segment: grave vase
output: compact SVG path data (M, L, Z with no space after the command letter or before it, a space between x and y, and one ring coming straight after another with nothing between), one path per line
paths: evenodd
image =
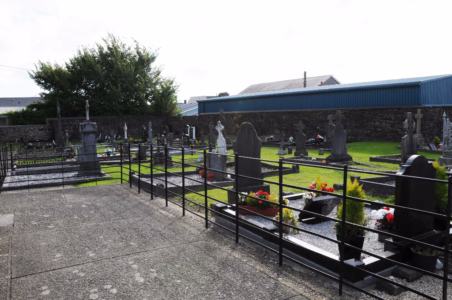
M434 272L436 267L436 264L438 257L437 255L431 256L423 255L416 252L412 251L412 265L419 268L427 271Z
M361 258L361 251L360 251L346 247L344 249L344 253L342 253L341 244L338 244L340 255L345 260L353 259L358 260L362 259ZM363 236L346 235L344 242L358 248L362 249L363 247L365 237ZM342 241L342 236L340 235L336 235L338 241Z

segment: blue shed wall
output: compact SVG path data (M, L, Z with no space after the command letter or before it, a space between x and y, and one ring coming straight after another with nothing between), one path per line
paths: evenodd
M422 83L421 88L421 99L422 105L437 106L452 105L452 78L445 78L438 80L434 80Z
M352 108L377 107L406 106L411 106L422 105L421 100L421 88L419 84L405 87L381 88L358 89L329 92L329 91L283 95L275 95L259 97L224 100L207 101L199 103L199 113L216 113L222 110L226 112L241 111L258 111L281 110L343 109Z

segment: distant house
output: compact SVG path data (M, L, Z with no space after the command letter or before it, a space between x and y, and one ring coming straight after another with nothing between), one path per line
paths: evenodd
M25 108L26 108L27 105L39 102L43 102L43 99L39 97L11 97L9 98L0 98L0 114L3 114L8 112L19 111Z
M275 91L284 90L297 89L305 87L304 84L304 77L299 79L295 79L264 83L256 84L251 85L238 94L245 94L254 93ZM338 80L331 75L323 75L325 76L307 77L306 80L306 87L311 87L327 85L331 85L340 84ZM201 100L206 100L204 99L198 99Z

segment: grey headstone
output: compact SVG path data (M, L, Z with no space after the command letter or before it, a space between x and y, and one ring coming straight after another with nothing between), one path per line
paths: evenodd
M304 156L308 155L308 153L306 149L306 136L303 132L304 128L305 130L305 126L302 121L301 119L297 124L294 124L294 127L295 125L297 129L296 142L296 150L294 155L297 156Z
M79 149L78 155L79 155L78 159L80 163L80 174L95 174L100 172L100 167L97 156L96 138L95 137L97 130L97 124L94 122L85 121L85 122L79 124L79 130L82 134L82 145Z
M410 156L417 154L417 148L418 142L417 137L414 136L413 132L415 129L415 123L412 118L412 114L411 112L407 112L406 117L407 115L407 118L404 123L403 126L406 131L407 131L406 135L402 138L401 145L402 153L401 155L402 163L405 163Z
M326 159L327 162L344 162L353 160L351 156L347 154L346 142L347 138L347 133L344 129L341 121L342 115L339 109L336 114L336 124L335 128L332 132L332 143L331 154Z
M213 169L209 171L209 172L215 175L214 177L216 181L222 181L226 179L227 178L226 174L220 172L216 172L212 170L218 170L224 172L226 171L226 167L227 157L218 154L208 153L209 169Z
M261 159L261 154L262 143L251 123L247 122L241 123L241 125L236 138L233 144L234 151L240 156ZM262 185L264 181L258 180L263 178L260 160L249 159L245 158L239 158L238 161L239 167L238 174L246 176L256 178L258 179L238 178L238 187L239 189L250 186ZM236 187L234 182L234 189Z
M172 133L169 133L168 136L168 143L170 147L173 147L174 139L174 137Z
M398 177L396 177L396 184L395 205L427 211L431 212L435 211L434 197L435 191L435 182ZM394 215L394 233L405 237L410 238L432 231L434 227L434 217L418 213L405 211L401 209L396 209ZM436 169L429 163L425 157L418 155L413 155L408 160L400 169L396 175L407 175L417 177L436 178Z
M284 141L285 135L283 131L281 134L280 144L280 148L278 152L278 155L286 155L289 153L285 150Z
M325 128L325 132L324 147L328 149L331 149L332 147L332 133L335 127L336 126L332 123L333 119L333 117L334 116L330 115L328 117L328 123Z

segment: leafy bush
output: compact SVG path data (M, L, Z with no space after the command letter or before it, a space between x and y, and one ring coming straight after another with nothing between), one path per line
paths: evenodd
M368 225L367 224L368 219L365 218L364 208L365 204L366 203L348 199L346 201L346 217L345 221L362 226ZM362 189L362 185L359 185L359 181L355 179L354 182L350 181L347 186L347 190L346 194L349 196L364 199L366 196L364 190ZM365 230L348 225L346 225L345 230L347 236L349 235L362 236L365 234ZM342 220L343 204L338 207L337 214L337 219ZM336 233L340 235L342 231L341 223L339 222L335 224Z
M440 144L440 140L438 136L435 136L433 140L433 142L435 145L439 145Z
M299 226L298 220L297 219L293 214L293 210L288 208L283 208L283 217L282 221L287 224L297 227ZM295 233L297 233L300 231L292 228L291 227L291 231ZM278 213L275 218L275 220L279 221L279 213Z
M435 210L440 213L445 213L447 209L448 188L446 183L435 183ZM433 164L433 166L436 170L436 179L445 180L447 180L447 170L446 166L441 167L437 159Z

